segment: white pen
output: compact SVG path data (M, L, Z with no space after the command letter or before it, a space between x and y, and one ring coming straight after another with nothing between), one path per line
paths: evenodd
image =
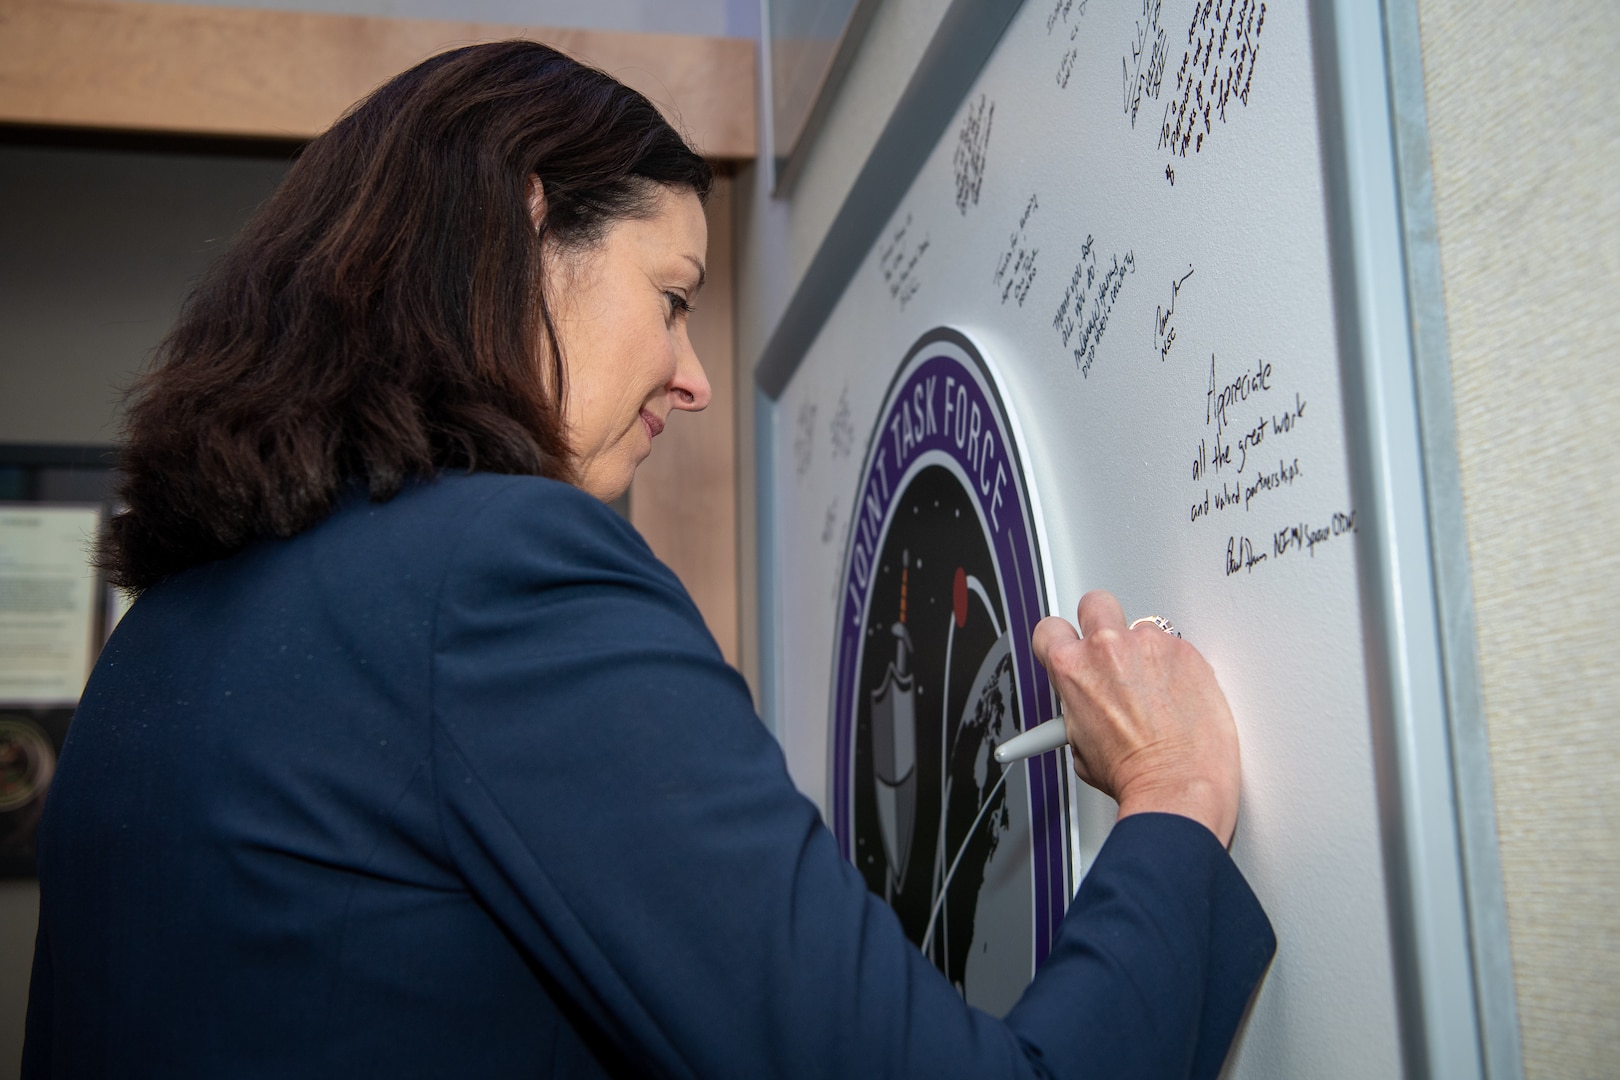
M1054 750L1067 745L1067 738L1064 718L1059 715L1011 738L997 746L994 752L995 761L1004 765Z

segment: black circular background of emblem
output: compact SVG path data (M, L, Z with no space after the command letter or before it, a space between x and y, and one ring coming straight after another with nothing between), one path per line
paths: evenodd
M900 644L892 629L905 589L908 663L918 721L940 714L955 721L973 704L967 697L979 688L998 698L1002 679L977 687L967 679L948 679L954 657L985 657L1000 638L983 609L955 628L955 577L972 578L985 589L997 621L1004 621L993 561L970 498L962 483L945 466L931 465L914 474L899 497L876 567L858 685L879 688ZM981 882L988 857L1003 831L981 827L968 834L985 796L991 795L990 824L1005 827L1006 786L990 794L1003 770L983 757L987 724L1001 718L1015 731L1021 728L1016 697L989 702L985 715L970 714L967 724L917 722L915 740L917 804L944 806L944 833L935 827L933 858L907 856L903 869L891 866L880 835L875 785L855 785L855 863L874 893L884 896L919 943L931 914L937 877L964 843L963 862L952 879L950 898L968 901L952 908L968 912L935 931L938 958L953 981L963 981L966 952L974 933L972 900ZM874 775L871 696L856 707L855 775ZM898 870L903 878L895 888L889 880Z
M893 907L907 933L973 1004L1003 1014L1048 952L1067 899L1067 796L1055 754L1004 769L992 759L995 744L1056 714L1053 694L1029 647L1029 633L1048 608L1037 529L1016 438L990 368L968 338L943 328L920 338L900 367L877 418L863 468L845 556L831 730L831 817L840 846L873 891Z

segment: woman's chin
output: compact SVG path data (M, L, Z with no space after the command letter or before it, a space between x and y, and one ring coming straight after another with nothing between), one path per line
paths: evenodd
M578 487L602 502L610 504L617 502L626 495L631 485L638 462L614 467L601 467L586 470L579 478Z
M587 486L583 489L603 503L610 505L616 503L627 495L630 485L629 483L618 484Z

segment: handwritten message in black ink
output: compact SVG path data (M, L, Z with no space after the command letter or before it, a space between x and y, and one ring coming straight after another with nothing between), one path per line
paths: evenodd
M815 429L815 420L818 409L817 404L806 402L801 405L796 418L793 448L797 476L802 478L810 468L813 460Z
M820 536L820 542L825 545L831 542L837 534L839 502L835 499L827 508L825 512L823 526ZM835 596L840 590L839 586L835 583L834 592Z
M1072 14L1076 23L1069 35L1071 39L1077 31L1077 21L1084 15L1089 0L1056 0L1047 20L1046 26L1048 35L1051 35L1058 26L1071 26L1070 18Z
M1197 494L1190 506L1189 519L1195 523L1214 514L1235 510L1251 511L1256 501L1298 483L1304 473L1299 456L1290 454L1285 439L1299 427L1307 413L1308 403L1298 391L1287 397L1275 387L1274 363L1261 359L1232 378L1218 374L1218 360L1212 354L1205 403L1205 431L1192 455L1191 474Z
M829 434L834 459L848 458L853 449L856 435L851 416L851 410L848 397L847 384L841 391L837 407L829 425Z
M1088 0L1057 0L1046 22L1048 36L1056 36L1055 32L1062 32L1061 40L1068 46L1062 55L1058 65L1056 81L1059 88L1066 89L1078 58L1078 47L1074 44L1079 34L1079 19L1084 16Z
M1019 218L1017 226L1010 234L1007 246L998 257L993 279L994 286L999 290L1000 301L1003 305L1014 298L1018 306L1022 307L1036 278L1038 248L1029 243L1027 236L1028 225L1033 214L1038 208L1038 196L1032 194Z
M968 104L966 117L958 131L958 140L953 159L956 189L956 204L961 214L966 215L970 205L978 205L986 167L986 155L994 114L994 104L981 94L977 103Z
M1225 575L1229 577L1242 573L1252 573L1255 568L1269 560L1273 562L1302 553L1314 559L1318 548L1340 539L1349 537L1358 532L1355 510L1335 511L1317 522L1301 521L1291 523L1273 531L1268 550L1263 539L1258 543L1246 535L1235 534L1228 537L1225 558Z
M1197 5L1188 30L1187 44L1170 100L1165 105L1158 147L1183 158L1201 151L1217 120L1225 124L1232 103L1247 106L1266 12L1266 3L1255 0L1207 0Z
M1275 530L1272 537L1272 556L1281 558L1292 553L1304 552L1311 557L1315 556L1317 547L1338 538L1350 536L1358 531L1355 510L1334 513L1319 525L1300 521Z
M1305 486L1308 476L1297 441L1299 429L1317 416L1301 391L1284 388L1277 363L1262 358L1235 372L1221 368L1218 358L1212 354L1202 408L1205 430L1192 454L1190 471L1195 494L1187 512L1191 524L1235 515L1250 523L1252 514L1263 517L1287 517L1289 500L1273 504L1281 493ZM1355 532L1355 511L1343 509L1312 520L1308 516L1280 525L1260 526L1263 531L1251 536L1254 525L1219 525L1224 535L1222 564L1225 577L1252 574L1257 568L1303 552L1313 558L1321 545Z
M1075 363L1083 377L1087 377L1095 361L1097 348L1107 327L1110 313L1128 277L1135 272L1134 251L1112 255L1106 269L1099 272L1099 262L1094 237L1088 236L1052 323L1065 348L1071 348Z
M1177 302L1183 288L1195 272L1190 263L1185 273L1174 279L1171 283L1168 306L1161 304L1156 309L1154 328L1154 346L1162 362L1166 360L1178 336L1174 322Z
M1241 572L1251 572L1269 558L1268 553L1262 550L1257 551L1252 540L1245 536L1234 536L1228 538L1225 560L1225 573L1228 577Z
M1066 89L1072 76L1078 57L1078 47L1073 47L1066 52L1060 61L1055 80L1061 89Z
M926 235L919 239L914 236L912 217L908 214L903 224L890 235L879 250L879 267L892 299L897 301L902 310L915 295L920 285L917 273L919 263L929 247L929 240Z
M1169 52L1166 32L1160 23L1162 0L1142 0L1142 13L1135 23L1134 37L1122 59L1123 106L1133 130L1144 98L1153 101L1160 99L1163 76Z

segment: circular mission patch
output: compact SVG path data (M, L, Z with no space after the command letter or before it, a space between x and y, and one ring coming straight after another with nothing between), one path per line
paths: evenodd
M897 913L907 934L974 1005L1001 1016L1013 1005L1048 952L1072 890L1067 851L1069 809L1061 754L1048 754L1003 768L992 757L997 744L1056 715L1054 694L1030 647L1030 633L1049 608L1037 526L1015 431L992 369L968 337L943 327L927 333L913 346L892 382L870 438L853 509L840 593L830 735L832 825L842 851Z

